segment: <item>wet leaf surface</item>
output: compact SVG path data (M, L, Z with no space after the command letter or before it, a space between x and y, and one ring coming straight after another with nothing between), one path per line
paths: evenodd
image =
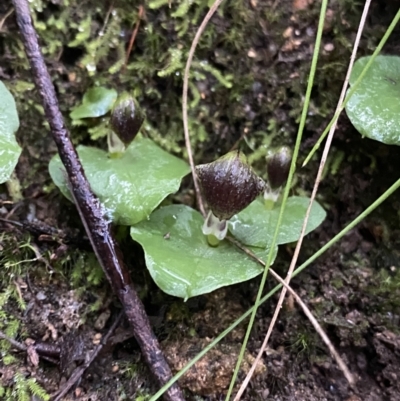
M143 246L145 253L146 265L153 279L164 292L185 299L210 292L221 287L249 280L262 272L263 268L249 257L224 239L217 247L211 247L201 230L203 219L199 212L185 205L172 205L160 209L152 214L149 221L144 221L135 226L131 227L131 237ZM253 253L264 260L269 252L260 248L252 248Z
M244 244L251 246L262 247L268 246L272 241L280 210L280 206L278 203L271 211L266 208L262 199L258 198L244 210L232 218L229 223L229 229L232 234ZM309 202L309 198L293 196L288 198L284 214L277 241L277 245L293 242L297 241L300 235L302 225ZM314 202L307 227L306 234L318 227L326 217L326 213L318 203Z
M84 95L82 100L82 104L76 107L71 111L70 116L74 120L78 119L98 117L105 115L109 111L110 111L117 97L117 92L113 89L109 89L102 87L96 87L88 90Z
M93 147L79 146L77 150L85 172L94 193L99 197L111 219L117 224L126 225L133 225L148 217L155 208L170 194L176 192L179 188L181 180L189 171L189 167L185 162L166 152L160 148L149 139L145 138L137 138L120 158L111 158L107 152ZM65 170L57 154L51 161L49 165L50 174L53 180L67 198L72 200L68 187Z
M378 55L354 93L349 100L346 106L346 111L348 116L355 127L363 136L388 144L400 145L400 57ZM360 58L354 65L350 80L350 85L353 85L370 59L370 56Z
M15 102L13 97L4 84L0 80L0 184L6 182L9 178L15 167L21 153L21 149L16 140L15 134L19 127L19 120Z

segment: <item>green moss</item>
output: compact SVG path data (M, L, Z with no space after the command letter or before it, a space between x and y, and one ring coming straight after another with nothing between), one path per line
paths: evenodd
M400 311L400 271L398 266L391 266L392 271L385 269L380 269L366 290L375 300L374 304L370 305L372 313L379 313L382 319L390 326L393 324L392 320L392 316ZM396 326L395 328L396 332L398 329Z
M290 341L290 346L293 352L299 357L304 356L308 358L315 353L316 343L317 345L319 341L315 331L307 330L302 332L299 330L295 333L293 333L293 337Z
M71 256L71 263L72 269L69 273L71 280L71 285L75 288L79 288L83 283L85 288L93 286L97 286L104 281L104 275L103 271L98 262L94 254L90 253L87 254L79 252Z
M173 2L161 0L152 1L146 6L126 72L122 71L126 49L132 30L138 19L138 5L132 1L114 3L112 9L106 1L100 4L90 1L83 5L76 0L71 0L63 6L49 5L42 1L36 0L31 6L46 57L61 60L65 70L50 69L60 96L61 107L66 114L75 105L79 103L84 92L90 87L98 85L133 91L148 114L144 132L167 150L185 156L181 111L182 74L190 46L197 29L209 6L208 0ZM309 69L309 61L297 62L297 51L285 53L278 50L286 43L282 33L290 26L291 2L287 0L280 7L272 8L266 0L251 6L240 2L223 3L207 27L201 38L194 57L189 88L189 125L196 162L207 161L227 152L246 130L246 139L241 144L247 154L251 154L252 163L262 172L266 146L272 136L274 141L291 143L302 106L302 98ZM331 112L339 91L350 49L349 26L336 19L331 32L335 46L334 52L322 56L313 95L312 115L309 119L310 130L318 127ZM104 146L107 127L100 118L93 126L71 126L68 117L67 122L75 142L99 139ZM311 46L314 39L305 34L306 27L313 25L319 12L317 5L297 14L293 24L300 27L302 44L301 54L311 58L311 53L304 52L304 46ZM22 114L31 120L37 120L38 99L29 88L23 89L21 80L17 96L24 98ZM6 44L16 56L24 81L30 83L29 70L19 38L9 37ZM341 1L335 15L352 7L352 2ZM42 121L34 124L30 121L32 135L41 128ZM255 57L248 57L249 50L255 51Z
M243 137L239 145L250 158L251 163L263 175L265 170L264 159L269 145L292 144L300 116L314 38L306 30L315 28L319 5L318 1L302 13L292 13L292 0L282 0L274 10L270 1L260 0L256 2L224 2L204 32L195 54L189 86L189 126L196 162L207 162L229 151L239 138ZM209 6L209 0L180 1L156 0L148 2L125 73L123 69L128 41L138 18L138 2L130 0L114 2L112 9L109 2L66 0L61 5L41 0L33 0L30 4L53 82L59 95L60 106L75 143L83 142L106 146L107 118L92 120L82 125L72 125L69 116L70 109L80 103L87 89L94 86L102 86L131 91L146 111L147 118L142 131L167 150L185 158L181 110L182 75L190 45ZM85 317L101 307L105 290L103 272L91 254L70 250L54 264L55 274L50 278L45 263L31 261L36 258L28 237L22 239L8 238L3 233L1 262L6 267L0 271L0 320L7 323L0 327L11 337L24 330L16 311L22 312L24 304L13 282L17 277L25 276L35 268L35 280L59 278L61 282L70 284L82 296L88 292L95 298L83 313ZM4 53L12 55L14 81L10 81L10 88L16 98L21 118L19 137L29 169L19 175L23 190L34 184L52 190L47 171L47 162L56 150L49 142L49 132L37 92L33 88L31 73L20 38L12 32L1 37ZM317 135L334 109L346 70L351 48L351 41L359 13L358 5L352 0L341 0L334 4L334 18L323 40L333 42L334 50L321 56L312 97L311 111L307 119L307 135ZM381 270L367 291L377 300L372 306L384 317L390 312L399 308L399 274ZM308 353L316 342L309 333L298 330L290 343L298 353ZM282 33L291 25L300 30L301 48L286 52L281 49L286 40ZM183 303L173 303L168 310L167 320L174 323L190 321L190 312ZM374 32L368 25L360 52L364 53L373 48L382 30L379 25ZM329 161L329 174L336 174L342 162L342 153L339 149ZM313 305L317 315L324 316L334 308L332 300ZM5 342L1 342L3 361L17 363ZM126 380L137 377L137 366L126 368ZM165 303L166 295L151 294L154 303ZM337 277L331 282L334 288L343 289L343 278ZM364 326L355 332L357 342L368 328ZM320 294L315 288L307 288L310 299ZM130 399L131 393L124 387L120 392ZM10 389L0 388L1 398ZM51 253L46 251L43 257L48 262ZM302 181L309 182L308 169ZM143 295L148 296L148 288L144 286ZM12 315L9 306L16 306ZM52 198L56 205L60 198ZM334 322L338 328L342 322Z
M338 276L332 279L330 283L334 288L338 290L342 288L343 288L344 285L342 277Z
M32 269L33 265L38 259L34 249L31 243L31 238L28 234L21 237L14 236L5 232L0 235L0 244L2 248L2 251L0 255L0 264L2 265L2 269L0 269L0 289L3 289L14 283L17 278L26 274Z
M22 315L26 305L21 293L19 279L21 277L25 277L34 266L32 262L36 261L35 254L28 238L24 236L23 241L18 243L16 237L8 236L3 233L0 242L2 248L1 261L2 268L0 271L0 330L8 337L14 339L20 334L23 329L22 324ZM6 401L23 400L30 400L32 395L35 395L38 399L49 400L49 396L42 387L38 384L34 378L28 378L17 371L14 376L13 381L10 385L3 383L0 386L0 391L1 399ZM15 370L18 370L18 365L25 362L23 356L17 357L11 350L11 344L6 340L0 340L0 350L2 363L5 365L15 365ZM35 270L41 270L38 266Z
M0 386L0 395L2 400L7 401L30 401L33 395L37 400L47 401L50 400L50 395L48 395L41 385L38 384L35 378L30 377L26 377L18 371L14 376L12 386L8 387Z

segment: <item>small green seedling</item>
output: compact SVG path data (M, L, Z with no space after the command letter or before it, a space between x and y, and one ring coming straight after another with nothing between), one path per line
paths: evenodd
M19 120L15 102L13 97L4 84L0 80L0 184L8 181L17 163L21 153L21 149L16 140L15 135L19 127Z
M151 140L137 135L144 119L133 98L127 100L127 94L123 94L117 101L111 116L111 125L115 134L109 141L110 148L108 152L92 147L78 146L77 151L87 178L93 191L101 201L109 217L115 224L124 225L132 225L148 218L154 209L170 194L176 192L179 188L182 178L189 173L189 166L183 161L171 155L160 148ZM50 161L49 170L52 179L66 197L72 201L66 173L58 155ZM119 142L116 149L115 142L118 138ZM125 123L120 120L122 115Z
M400 57L396 56L378 55L375 59L355 91L349 99L346 106L346 111L349 118L355 127L363 136L391 145L391 144L400 145ZM353 85L370 59L370 56L358 59L354 65L350 80L350 85Z
M109 120L108 115L116 100L118 95L116 90L102 87L94 87L87 90L83 96L82 103L79 105L73 108L70 114L73 126L82 126L90 136L92 140L95 140L108 135L110 131L109 128Z
M70 116L72 120L101 117L108 113L112 108L117 98L117 94L116 90L112 89L108 89L103 87L95 87L87 90L82 99L82 104L76 107L71 111Z

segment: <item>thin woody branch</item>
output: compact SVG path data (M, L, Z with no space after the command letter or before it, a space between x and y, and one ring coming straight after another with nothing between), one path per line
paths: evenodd
M127 318L133 329L134 335L140 346L144 357L150 369L161 386L171 378L172 374L167 362L160 349L158 341L151 329L144 307L135 290L128 271L123 262L120 250L111 232L110 224L103 217L103 211L100 202L94 195L84 174L83 169L65 126L54 88L40 49L36 32L33 25L27 0L13 0L17 21L31 68L36 87L39 92L53 138L58 148L59 154L67 172L72 195L84 226L98 260L104 271L114 291L122 303ZM165 395L165 399L171 401L183 401L184 399L179 387L173 385Z

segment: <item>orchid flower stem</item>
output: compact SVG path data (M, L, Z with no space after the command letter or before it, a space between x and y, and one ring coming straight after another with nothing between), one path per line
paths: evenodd
M217 247L219 244L220 242L221 241L212 234L208 234L210 235L207 235L207 240L210 246L215 247Z
M270 210L274 209L275 203L274 201L269 199L265 199L264 203L265 207L268 210Z

